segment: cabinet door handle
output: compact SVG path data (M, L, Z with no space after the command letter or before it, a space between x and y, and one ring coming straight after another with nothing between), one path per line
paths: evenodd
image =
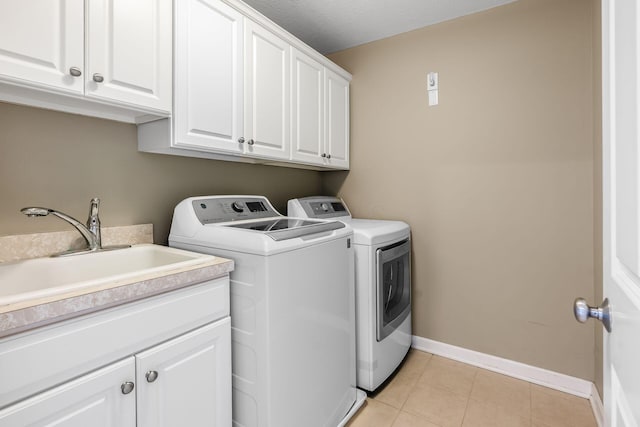
M71 67L69 71L70 75L74 77L78 77L82 75L82 71L77 67Z
M242 143L241 144L245 142L245 138L244 137L240 137L238 140L238 143Z
M330 159L331 157L331 155L329 154L327 154L327 159Z
M326 158L327 156L327 154L326 153L322 153L321 157Z
M131 393L134 389L134 383L130 381L129 381L122 383L121 388L122 394L126 394L124 395Z
M158 377L158 372L154 370L149 370L145 375L147 382L151 383L155 381Z
M98 83L102 83L104 81L104 77L100 74L99 73L95 73L93 76L93 78L94 82Z
M254 145L255 141L252 139L251 138L248 142L249 145Z

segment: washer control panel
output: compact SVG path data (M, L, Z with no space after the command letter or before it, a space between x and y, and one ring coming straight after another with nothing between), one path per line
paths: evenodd
M351 217L350 213L343 201L339 198L335 197L307 197L305 198L293 199L288 201L288 215L294 217L302 217L323 219L341 217Z
M266 198L258 196L217 196L193 200L192 204L193 209L198 219L203 225L213 223L252 219L267 218L281 216L273 207Z

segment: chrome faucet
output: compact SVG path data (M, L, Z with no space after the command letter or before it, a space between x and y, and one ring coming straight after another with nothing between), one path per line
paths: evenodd
M70 252L91 252L103 249L101 241L101 229L99 215L99 206L100 200L94 197L91 201L89 215L86 226L81 223L72 217L63 213L49 208L37 207L25 207L20 211L29 217L39 217L46 216L50 214L55 216L67 222L76 228L85 239L88 245L86 249Z
M96 198L93 198L90 203L89 218L88 216L87 225L88 231L95 237L95 241L96 249L102 249L101 236L101 226L99 216L99 211L100 199ZM89 243L89 247L92 248L90 241Z

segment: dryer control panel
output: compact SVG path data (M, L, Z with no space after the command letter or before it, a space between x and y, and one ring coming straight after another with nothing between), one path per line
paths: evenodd
M342 200L336 197L327 197L322 196L318 197L310 197L288 200L288 211L287 215L293 217L300 217L324 219L343 217L351 218L351 214Z
M266 198L258 196L217 196L193 200L192 204L193 209L198 219L203 225L213 223L252 219L267 218L282 216L273 207Z

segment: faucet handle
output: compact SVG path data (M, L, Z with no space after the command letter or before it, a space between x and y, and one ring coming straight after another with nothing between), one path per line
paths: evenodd
M90 203L90 207L89 216L87 222L87 227L92 234L96 237L97 248L101 248L101 226L99 216L99 212L100 198L92 198Z
M92 198L90 202L90 211L89 216L96 216L98 215L100 200L99 198Z

